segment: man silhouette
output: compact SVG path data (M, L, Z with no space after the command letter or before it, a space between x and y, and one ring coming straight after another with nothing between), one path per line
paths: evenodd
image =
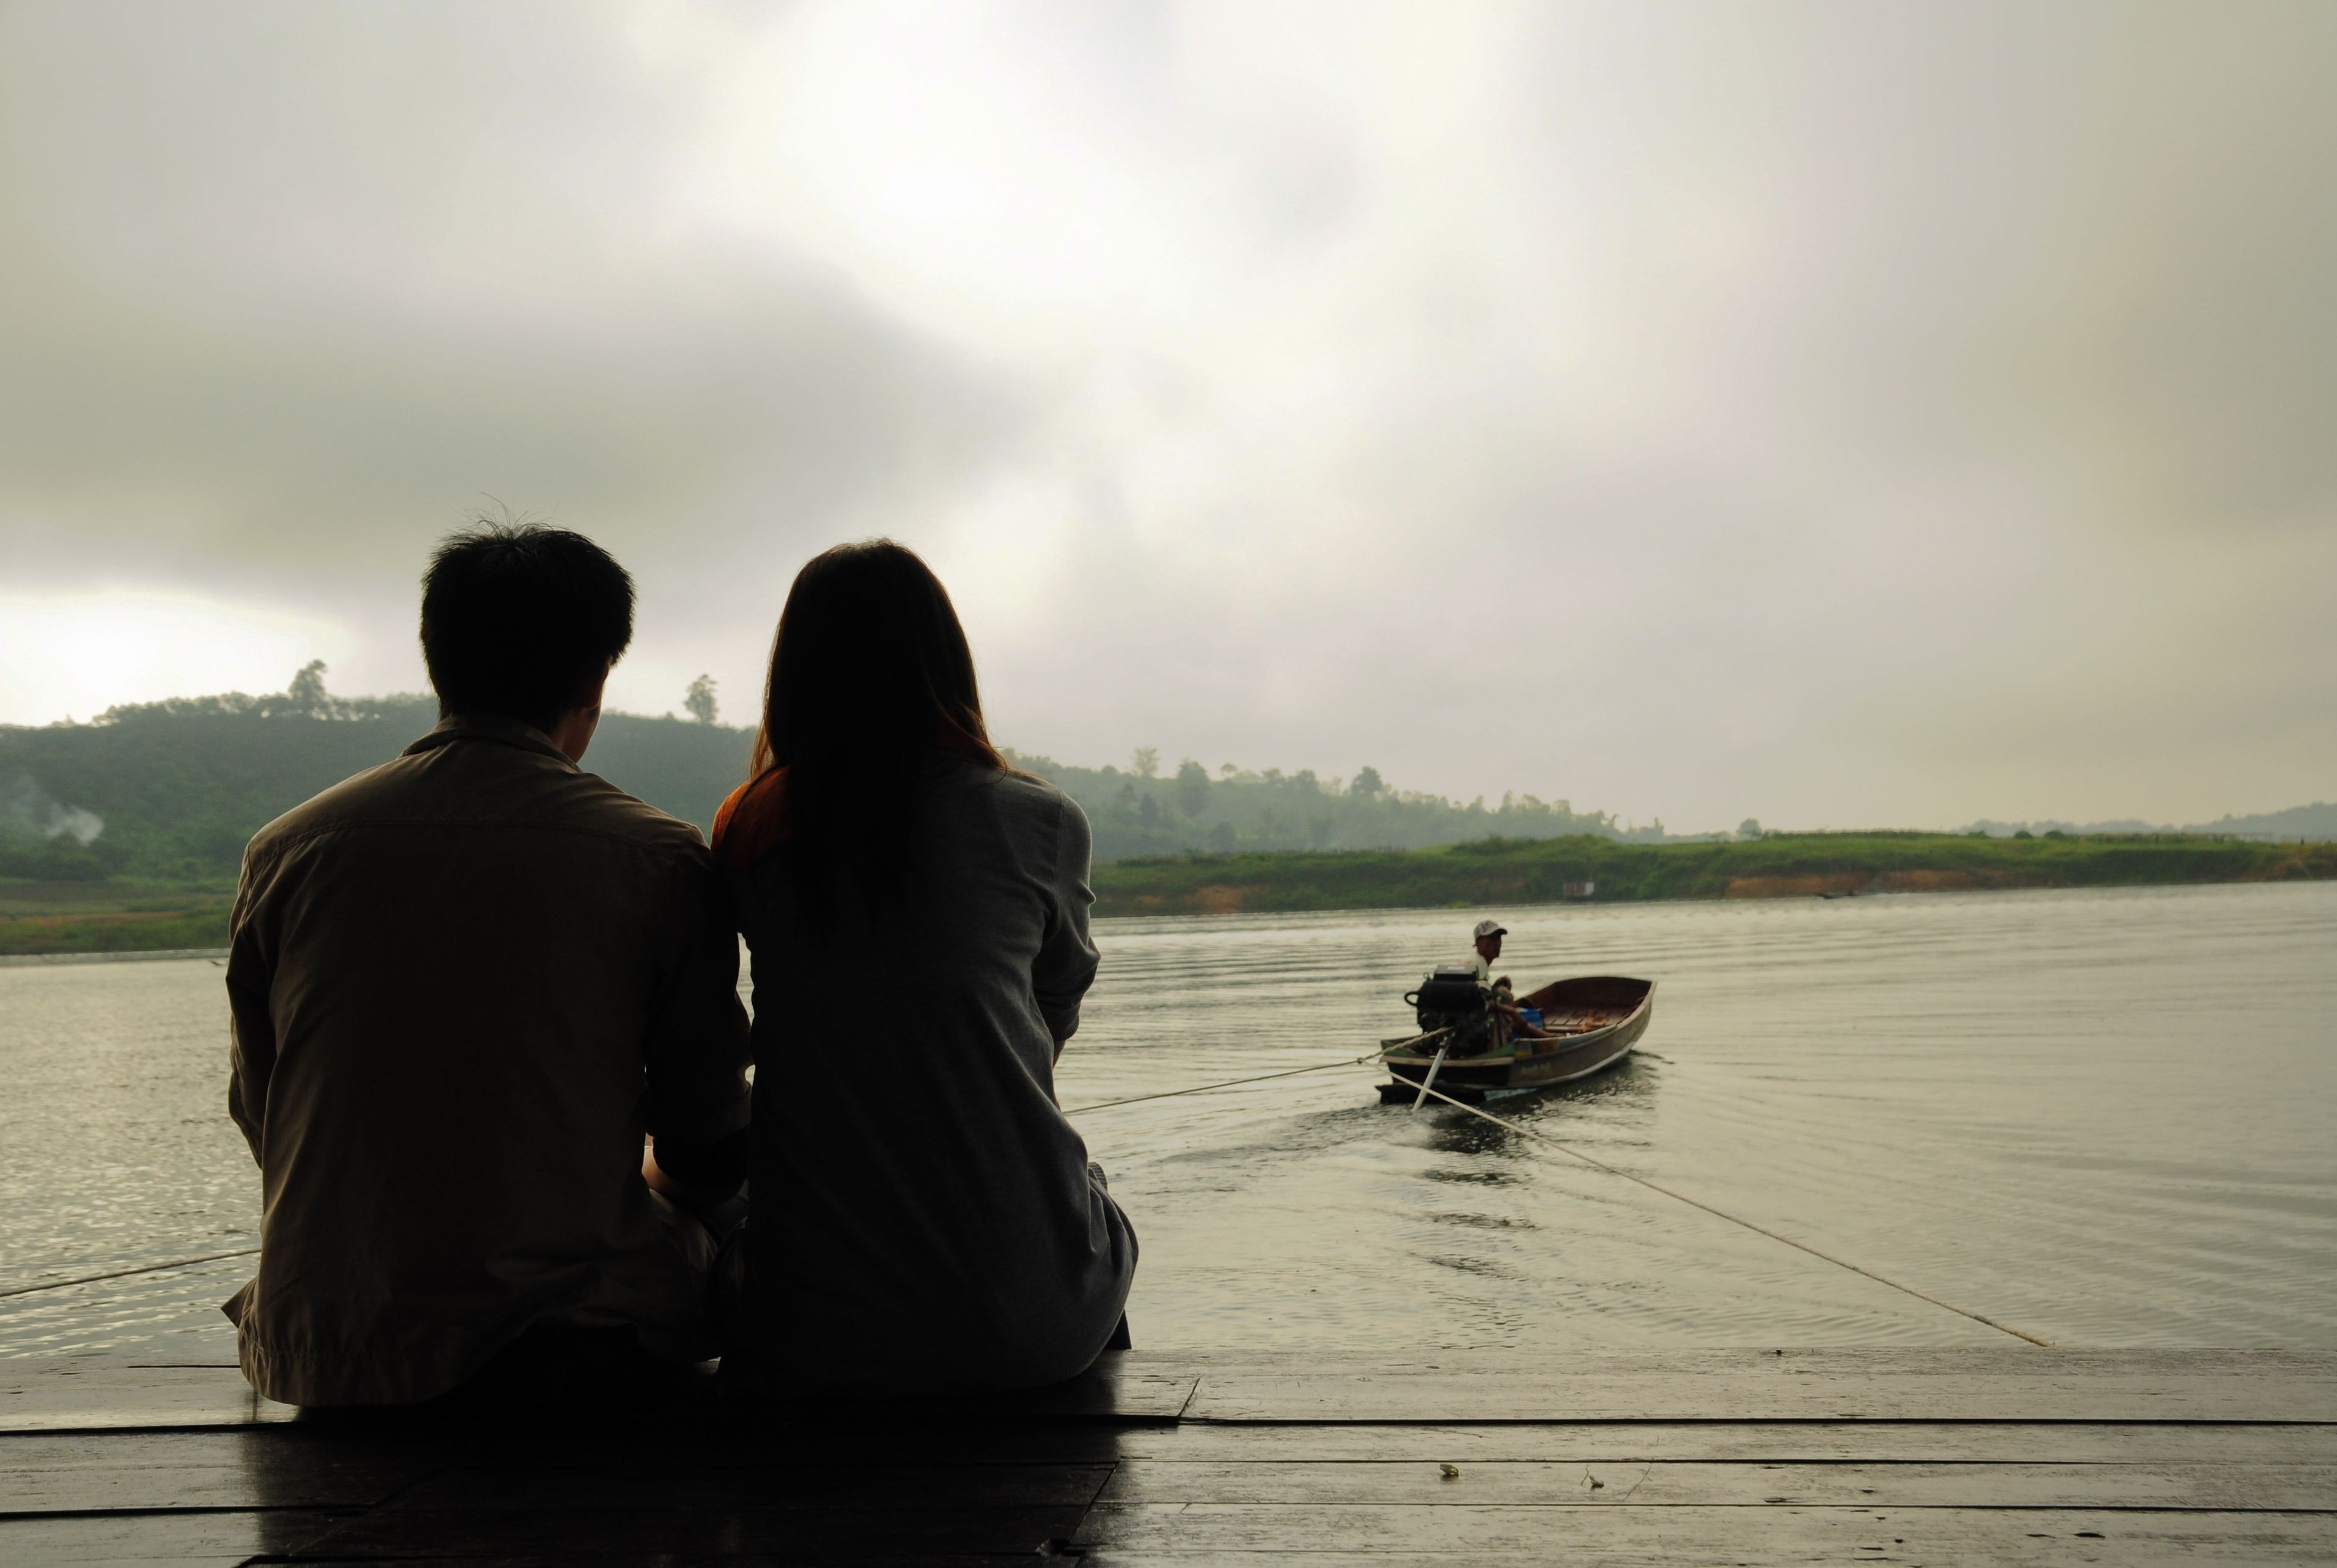
M638 1376L644 1367L709 1354L703 1315L713 1236L650 1183L711 1202L738 1188L746 1161L748 1027L736 991L737 941L699 833L578 767L597 726L604 679L631 637L632 582L617 562L577 533L533 526L484 526L445 541L425 576L420 636L443 722L397 758L331 788L264 828L248 847L232 920L230 1111L261 1168L264 1209L258 1276L228 1303L246 1377L267 1398L306 1406L406 1404L488 1386L544 1345L593 1348L563 1364ZM644 1180L644 1135L659 1143Z

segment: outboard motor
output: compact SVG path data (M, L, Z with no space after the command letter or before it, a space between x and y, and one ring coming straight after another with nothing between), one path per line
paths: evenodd
M1460 1057L1481 1053L1491 1044L1491 990L1478 981L1475 969L1465 965L1440 969L1425 979L1419 989L1406 994L1404 1000L1415 1007L1417 1024L1422 1032L1452 1027L1448 1056Z

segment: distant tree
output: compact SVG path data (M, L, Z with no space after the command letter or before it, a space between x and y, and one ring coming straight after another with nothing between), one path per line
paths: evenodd
M701 674L689 684L684 700L684 707L696 723L712 725L718 721L719 710L715 679L709 674Z
M1736 832L1741 838L1750 840L1761 838L1763 830L1756 818L1747 817L1740 824Z
M1358 799L1374 799L1385 791L1384 781L1375 768L1367 765L1358 770L1350 787L1350 793Z
M288 689L288 696L293 711L322 716L330 712L332 700L327 692L323 678L328 667L322 659L314 659L296 673Z
M2029 840L2034 836L2029 830L2024 827L2015 831L2011 837L2018 840Z
M1157 775L1159 765L1159 753L1156 747L1145 746L1136 748L1133 753L1130 771L1140 777L1149 779Z
M1153 796L1148 794L1142 797L1138 809L1138 815L1144 827L1149 830L1156 826L1161 814L1160 811Z
M1221 821L1212 825L1208 837L1209 846L1214 852L1227 853L1234 852L1237 847L1237 833L1233 823Z
M1175 780L1177 805L1188 819L1198 816L1207 804L1210 782L1207 769L1196 760L1188 758L1180 763Z

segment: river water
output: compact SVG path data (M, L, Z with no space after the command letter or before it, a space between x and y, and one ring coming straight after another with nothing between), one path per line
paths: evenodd
M1635 974L1660 985L1642 1057L1599 1079L1489 1107L1603 1160L1968 1310L2067 1345L2337 1346L2337 884L1501 910L1521 989L1568 973ZM1074 1115L1143 1242L1131 1325L1141 1347L1204 1349L1961 1344L2000 1340L1997 1331L1454 1111L1381 1107L1364 1067ZM0 968L0 1292L254 1245L258 1182L223 1110L225 1014L216 963L198 958ZM1347 1057L1408 1027L1399 995L1436 961L1462 954L1475 910L1100 921L1106 969L1060 1076L1071 1107ZM232 1352L217 1305L249 1271L246 1258L0 1296L0 1357L133 1347L171 1359Z

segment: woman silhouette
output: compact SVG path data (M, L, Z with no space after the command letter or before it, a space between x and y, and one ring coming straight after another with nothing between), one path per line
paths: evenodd
M1123 1310L1138 1254L1134 1233L1055 1101L1051 1074L1098 965L1088 930L1090 829L1080 809L1048 783L1011 769L987 739L969 646L944 588L915 553L885 540L832 548L801 569L779 618L750 780L723 804L713 844L753 959L755 1058L751 1230L740 1232L724 1268L734 1300L726 1349L753 1388L782 1393L845 1387L923 1390L1028 1387L1073 1376L1125 1335Z

